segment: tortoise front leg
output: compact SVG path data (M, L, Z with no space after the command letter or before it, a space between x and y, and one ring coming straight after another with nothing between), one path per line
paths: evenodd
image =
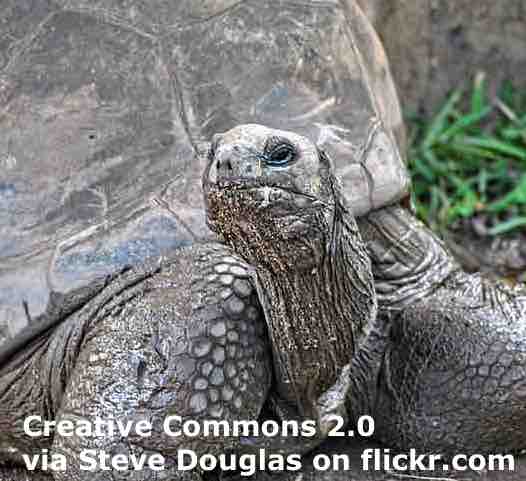
M400 206L390 206L371 213L360 220L360 228L371 257L378 297L380 317L389 317L389 337L378 385L378 393L375 411L378 433L383 440L404 449L413 447L445 452L501 452L526 448L526 295L526 289L510 287L501 282L495 282L478 275L465 273L433 232Z
M172 436L163 425L168 416L180 416L184 420L249 420L256 419L269 389L270 360L264 338L257 334L256 324L262 319L232 319L219 307L211 304L206 312L188 319L180 316L181 309L177 306L178 292L176 288L163 286L127 304L123 310L98 321L87 336L66 389L57 421L71 420L78 425L82 419L93 423L97 419L139 422L146 421L154 427L150 437L131 435L124 437L117 434L100 437L54 436L53 452L65 454L68 464L68 471L54 473L55 481L73 481L114 480L120 473L113 471L92 471L80 469L81 453L88 448L112 455L124 453L127 457L160 454L166 459L165 469L157 471L146 468L133 473L133 480L182 479L201 479L197 472L178 472L175 460L179 449L190 449L198 456L235 451L238 441L236 437L198 437ZM169 426L172 432L180 429L176 423Z
M477 276L466 276L449 282L431 297L401 311L391 326L389 347L386 353L379 397L375 417L382 440L404 449L417 446L423 450L447 453L497 453L517 451L526 448L526 312L526 295L514 294L503 286L493 285Z

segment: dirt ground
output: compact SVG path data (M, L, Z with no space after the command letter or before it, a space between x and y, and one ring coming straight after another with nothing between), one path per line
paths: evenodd
M522 0L394 0L359 0L378 32L385 46L403 106L406 110L414 111L421 109L428 112L434 109L449 90L468 80L478 71L485 71L492 87L496 87L503 79L510 79L520 85L526 86L526 1Z

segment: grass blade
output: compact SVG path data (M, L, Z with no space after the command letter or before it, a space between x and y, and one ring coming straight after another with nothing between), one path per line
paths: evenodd
M432 146L446 127L448 118L456 105L461 100L462 91L457 88L450 96L448 100L436 116L429 126L424 137L423 144L424 149Z
M508 143L501 141L494 137L466 137L463 139L466 144L489 150L520 159L521 160L526 161L526 150Z
M526 226L526 217L517 217L498 224L488 230L489 234L494 236L503 234L524 226Z
M486 108L486 76L484 72L478 72L475 77L473 84L473 90L471 98L471 113L474 115L480 114Z
M471 127L477 124L491 112L492 108L488 106L483 109L479 112L474 113L467 115L461 117L456 121L440 135L439 140L441 142L446 142L455 136L467 130Z

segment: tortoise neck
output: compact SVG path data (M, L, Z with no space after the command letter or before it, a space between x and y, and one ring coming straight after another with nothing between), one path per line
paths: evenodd
M313 414L312 407L319 395L335 382L342 367L349 362L363 334L366 325L375 314L376 302L369 261L353 218L340 217L336 222L320 262L313 268L302 270L289 269L276 272L263 268L257 269L258 280L262 289L263 303L274 351L274 363L277 380L277 389L281 397L298 406L303 415Z
M400 309L434 292L447 278L461 268L448 252L443 243L435 234L406 209L398 205L392 205L375 211L358 219L361 234L367 246L369 256L371 257L379 306L383 308Z

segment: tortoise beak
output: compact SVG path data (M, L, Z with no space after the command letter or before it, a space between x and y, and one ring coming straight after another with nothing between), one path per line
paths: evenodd
M223 186L227 186L231 184L243 183L243 181L253 182L257 180L262 160L259 153L249 146L226 144L211 147L209 155L209 162L203 177L203 187L205 188L211 184L220 184Z

